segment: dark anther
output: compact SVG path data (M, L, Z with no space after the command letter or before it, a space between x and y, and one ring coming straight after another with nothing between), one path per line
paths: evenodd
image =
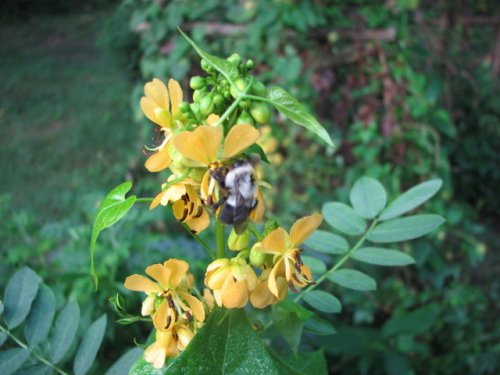
M193 217L195 218L199 218L202 214L203 212L203 208L202 206L198 206L198 209L196 213Z

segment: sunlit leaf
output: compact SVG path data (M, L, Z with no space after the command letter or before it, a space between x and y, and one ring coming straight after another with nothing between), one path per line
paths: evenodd
M384 208L387 201L387 195L385 190L381 183L375 179L368 177L362 177L356 181L350 192L350 201L356 213L360 216L366 219L374 219L381 211Z
M386 209L382 213L379 218L380 221L388 220L399 216L417 207L428 200L438 192L442 185L442 179L435 179L420 184L413 187L401 195L388 205Z
M328 279L333 282L344 287L360 291L370 291L376 289L376 281L369 276L359 271L350 269L343 269L332 272L328 275Z
M325 221L334 228L346 234L355 236L363 234L366 228L366 223L364 219L357 215L351 207L343 203L337 202L328 202L323 205L322 212Z
M236 66L228 61L219 57L210 54L201 49L191 38L189 38L180 28L179 31L182 35L198 54L201 57L207 61L211 66L225 77L231 85L234 85L234 81L239 77L239 72Z
M415 260L409 255L400 251L395 250L391 250L375 247L365 247L359 249L352 253L351 258L362 262L376 265L387 266L403 266L415 263Z
M36 296L39 288L40 279L34 271L27 267L23 267L14 274L9 280L5 290L4 301L4 319L9 329L15 328L25 320L30 311L32 303Z
M85 375L93 363L103 339L106 327L107 317L104 313L100 318L93 322L87 330L77 351L74 359L73 370L76 375Z
M53 363L57 363L62 360L73 342L77 331L80 319L80 309L78 304L74 299L65 306L56 319L54 331L51 341L50 350L50 357Z
M49 287L44 284L41 284L24 328L24 335L26 339L31 346L34 346L42 342L47 336L51 327L56 308L56 300L53 292Z
M94 253L97 239L101 231L113 225L125 216L125 215L135 203L136 199L136 196L132 196L125 198L126 193L131 189L132 183L127 181L112 189L106 196L102 202L98 210L92 231L90 246L91 269L90 270L92 276L93 276L96 288L98 284L98 279L94 265Z
M349 245L346 239L338 235L322 230L317 230L304 242L307 246L316 251L328 254L343 254L349 250Z
M368 240L378 243L386 243L404 241L421 237L431 232L441 225L446 220L442 217L434 214L423 214L406 217L393 219L389 221L378 224L368 235Z
M135 362L128 375L147 375L210 374L231 374L274 375L279 373L264 345L250 325L243 309L224 310L220 308L213 311L204 326L194 337L186 349L174 360L169 361L163 369L159 370L155 369L141 357Z
M321 125L314 116L309 113L294 97L285 90L274 85L273 87L269 88L267 96L271 104L280 112L299 125L303 126L308 130L319 136L323 140L330 146L335 147L327 131Z
M14 349L9 349L0 352L0 374L4 375L8 375L12 374L23 365L25 361L29 358L31 352L27 349L21 348L12 348Z
M329 313L337 313L341 312L342 306L340 301L334 296L327 292L319 290L314 290L309 292L304 295L304 299L309 305L318 310L322 312Z

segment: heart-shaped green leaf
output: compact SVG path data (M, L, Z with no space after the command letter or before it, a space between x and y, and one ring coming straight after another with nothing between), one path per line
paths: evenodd
M98 277L95 271L94 262L94 253L97 239L101 231L113 225L124 217L125 215L135 203L136 199L136 196L132 196L125 198L126 193L131 189L133 183L127 181L112 189L106 196L99 207L93 227L90 245L90 256L91 262L90 271L95 283L96 289L98 285Z

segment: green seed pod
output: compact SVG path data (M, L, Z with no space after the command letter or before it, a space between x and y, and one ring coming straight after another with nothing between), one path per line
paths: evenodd
M254 81L253 85L252 86L251 91L255 94L259 96L266 96L267 92L267 90L264 84L263 84L259 81Z
M211 69L211 67L209 63L204 59L202 59L200 65L202 69L203 70L208 73Z
M236 124L247 124L254 125L254 121L252 117L248 112L244 111L242 111L236 122Z
M239 103L239 107L243 109L246 109L250 107L251 102L247 100L241 100Z
M199 103L195 103L197 102L190 104L191 110L193 114L197 117L199 117Z
M246 68L248 69L252 69L254 66L254 61L250 59L246 62Z
M249 243L250 239L250 233L248 229L247 229L240 234L237 234L233 228L230 233L229 237L228 238L228 246L230 250L235 251L240 251L246 249Z
M195 76L191 78L190 83L190 87L194 90L198 90L203 88L206 84L205 79L199 76Z
M201 99L203 97L204 93L202 90L195 90L193 93L193 101L196 103L198 103Z
M268 124L270 119L270 110L267 104L262 102L253 102L250 107L250 113L253 118L256 122L256 123L263 124Z
M199 102L199 110L202 115L205 116L209 115L213 110L214 105L213 102L212 95L207 95L203 97L202 97Z
M185 102L181 102L179 105L179 109L181 112L186 114L190 112L190 108L189 103Z

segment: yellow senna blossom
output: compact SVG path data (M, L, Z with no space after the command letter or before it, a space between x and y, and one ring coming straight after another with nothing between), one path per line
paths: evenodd
M319 226L324 218L319 214L314 214L298 220L292 227L289 235L282 227L273 230L261 242L254 245L253 251L259 251L263 253L273 255L273 266L268 276L268 286L269 290L277 299L281 300L286 297L287 290L283 291L281 278L285 279L290 289L294 291L307 285L312 282L312 277L310 269L302 263L300 256L301 249L297 247L306 240Z
M165 169L170 165L171 161L170 151L168 146L173 134L172 130L176 128L176 121L180 116L179 105L183 99L182 89L177 81L170 79L168 83L168 87L160 80L156 78L146 84L144 88L145 94L140 101L141 108L146 117L156 124L160 126L160 131L163 136L163 140L160 145L150 150L155 152L146 160L145 167L151 172L158 172Z
M147 362L151 363L154 368L162 368L164 365L167 357L177 357L179 353L184 350L191 340L194 334L188 326L182 323L175 323L170 330L164 331L156 330L156 341L147 348L144 352L144 357Z
M261 274L258 279L258 283L254 291L250 295L250 301L253 306L257 308L264 308L272 304L274 304L282 300L286 297L288 290L288 285L285 277L281 276L276 276L276 283L278 291L278 298L269 290L268 281L271 269L265 269Z
M207 271L205 277L205 285L209 288L213 290L214 297L217 304L222 307L231 308L242 308L247 304L249 297L249 293L253 291L257 284L257 277L254 271L246 262L242 257L236 257L231 259L224 258L218 259L213 262L207 267Z
M188 178L170 185L156 196L150 206L150 210L156 207L160 204L165 206L173 202L173 213L177 220L184 223L195 233L200 233L209 226L210 219L195 188L199 184ZM167 181L168 182L176 179L176 175L171 175Z
M149 314L153 314L153 322L157 330L161 331L170 330L181 317L191 320L193 316L199 321L204 321L205 317L205 311L201 302L195 297L191 295L190 290L193 285L192 277L188 272L189 267L188 263L182 260L175 259L171 259L161 264L155 264L147 267L145 271L155 282L144 276L136 274L127 277L125 284L125 288L135 291L145 292L148 296L144 302L142 311L143 315ZM152 299L161 301L160 305L155 309L150 307Z

